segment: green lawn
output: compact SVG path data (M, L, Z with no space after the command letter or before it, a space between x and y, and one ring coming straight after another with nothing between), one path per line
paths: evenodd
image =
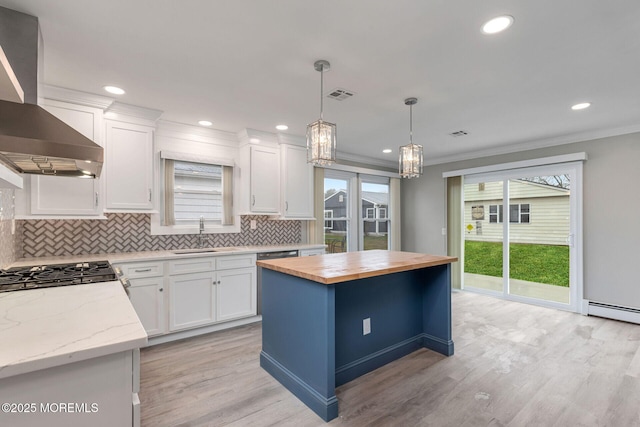
M510 244L510 278L567 287L569 286L569 246L526 244ZM492 242L465 241L465 258L464 262L465 272L498 277L502 277L502 243Z

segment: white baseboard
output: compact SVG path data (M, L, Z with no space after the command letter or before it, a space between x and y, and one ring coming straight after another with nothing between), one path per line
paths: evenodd
M261 321L263 316L258 315L226 322L193 329L186 330L149 338L147 346L155 345L195 336L218 331Z
M607 318L633 323L640 324L640 309L636 308L613 305L588 301L588 315L590 315Z

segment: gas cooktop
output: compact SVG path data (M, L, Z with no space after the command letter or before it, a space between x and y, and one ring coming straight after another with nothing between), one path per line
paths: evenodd
M116 274L108 261L97 261L95 262L62 264L42 265L26 267L17 267L4 270L0 270L0 292L4 292L51 287L74 285L95 283L118 280Z

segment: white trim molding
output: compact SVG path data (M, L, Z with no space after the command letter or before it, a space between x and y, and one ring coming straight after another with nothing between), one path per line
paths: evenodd
M451 171L447 171L442 174L443 178L472 175L483 173L510 170L538 166L542 166L573 162L578 161L587 161L587 155L584 151L579 153L575 153L520 161L485 166Z
M588 310L586 314L601 317L623 321L633 323L640 324L640 309L636 308L628 307L585 300Z

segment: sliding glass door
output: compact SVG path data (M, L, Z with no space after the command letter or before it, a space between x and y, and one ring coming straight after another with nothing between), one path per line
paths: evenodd
M471 290L500 295L511 299L578 311L578 302L582 297L582 290L578 289L579 259L580 246L578 241L581 218L580 190L581 186L581 164L563 164L558 165L473 175L464 177L464 267L463 288Z

